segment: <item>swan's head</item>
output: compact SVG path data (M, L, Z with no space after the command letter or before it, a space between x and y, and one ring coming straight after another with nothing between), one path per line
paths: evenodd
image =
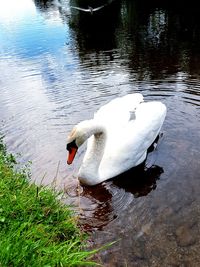
M66 148L68 151L69 152L68 157L67 164L71 164L73 161L75 157L77 151L80 146L90 137L91 133L92 120L87 120L82 122L81 122L75 126L69 135L67 140L67 144Z

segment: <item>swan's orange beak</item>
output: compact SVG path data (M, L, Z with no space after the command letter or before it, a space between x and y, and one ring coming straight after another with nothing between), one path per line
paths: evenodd
M79 148L71 147L69 151L67 162L68 166L69 165L73 162L75 156L78 149Z

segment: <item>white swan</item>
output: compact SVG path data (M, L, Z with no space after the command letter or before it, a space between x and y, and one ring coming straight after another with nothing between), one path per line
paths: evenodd
M163 103L155 101L149 102L144 102L142 94L138 93L134 94L129 94L123 97L116 98L98 110L93 119L80 122L74 128L71 132L68 138L67 150L69 151L67 164L71 164L79 147L88 139L87 149L80 169L78 175L79 179L83 184L90 185L95 185L116 176L141 163L145 160L147 154L147 150L151 145L159 133L166 115L166 107Z

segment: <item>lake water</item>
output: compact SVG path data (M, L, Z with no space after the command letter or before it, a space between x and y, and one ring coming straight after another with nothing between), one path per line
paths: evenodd
M200 266L200 171L199 166L200 154L200 11L191 2L186 4L176 1L170 5L165 1L116 0L111 5L92 15L70 8L70 5L78 5L78 1L0 0L0 131L3 135L9 151L19 155L18 159L22 165L31 160L32 180L39 184L50 184L57 187L63 191L63 201L68 204L73 204L80 217L80 225L84 230L91 231L91 246L97 247L111 241L118 240L110 249L102 251L98 257L103 266ZM91 118L97 109L115 97L140 91L147 100L160 100L166 104L168 110L157 149L148 155L146 164L151 168L135 170L121 177L94 187L80 187L77 192L77 174L85 149L81 149L73 165L66 166L67 154L65 150L67 135L75 124L85 119Z

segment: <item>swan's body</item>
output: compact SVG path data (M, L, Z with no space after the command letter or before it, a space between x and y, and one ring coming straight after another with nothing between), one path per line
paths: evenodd
M72 163L76 151L80 145L88 139L87 149L78 175L81 182L88 185L94 185L116 176L141 163L145 160L147 154L147 150L151 145L157 136L163 124L166 114L166 106L160 102L143 102L143 95L139 94L130 94L120 98L116 98L104 106L100 108L98 112L94 115L94 119L81 122L74 128L69 136L67 148L69 151L68 165ZM75 152L71 151L75 148Z

